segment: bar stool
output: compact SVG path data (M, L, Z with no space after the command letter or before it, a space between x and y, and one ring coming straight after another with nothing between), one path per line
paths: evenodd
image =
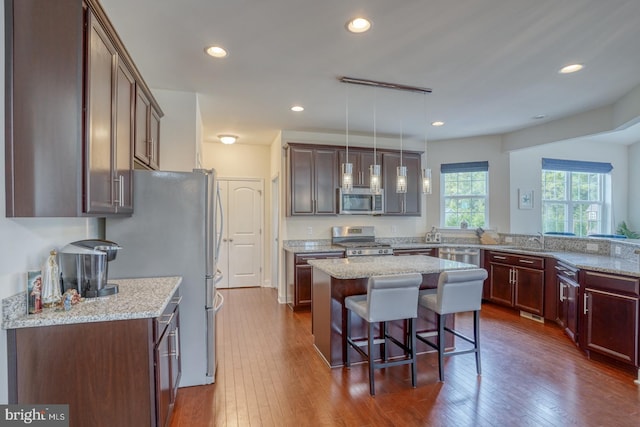
M479 320L481 305L483 282L488 276L486 269L471 269L442 272L439 277L437 292L421 292L419 299L419 305L436 313L437 318L437 343L428 340L427 337L436 335L436 333L432 332L417 334L417 338L434 348L438 351L439 375L440 381L444 381L443 365L444 357L470 353L475 353L477 374L481 375ZM473 330L473 339L445 326L445 315L450 314L474 311ZM473 349L445 351L445 331L450 333L472 344Z
M419 288L422 282L422 275L418 273L388 276L375 276L368 279L367 295L356 295L345 298L346 316L346 366L350 367L349 345L359 352L369 362L369 376L370 394L375 396L374 369L407 364L412 364L412 386L416 388L416 332L415 323L417 315ZM368 325L367 353L361 347L366 340L353 340L351 336L351 311L366 321ZM409 320L409 329L402 343L387 333L387 322L395 320ZM406 357L387 360L387 340L402 348ZM377 343L381 345L382 362L376 361L373 355L374 347ZM375 339L374 323L381 322L381 331L379 339Z

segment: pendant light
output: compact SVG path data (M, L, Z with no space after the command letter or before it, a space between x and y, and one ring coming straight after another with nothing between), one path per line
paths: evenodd
M376 141L377 137L376 132L376 117L377 95L377 90L374 90L374 113L373 120L374 118L373 135L373 143L374 164L370 166L370 192L373 194L380 194L380 188L381 182L380 174L381 176L380 169L381 171L380 165L377 164Z
M426 92L424 95L425 128L424 147L424 152L425 162L424 160L425 167L422 172L422 190L423 194L427 195L432 193L432 184L431 169L427 167L428 162L427 147L427 132L428 126L427 113L427 109Z
M349 106L348 87L347 85L346 94L346 155L345 162L340 166L342 167L341 174L341 187L343 192L348 193L352 191L353 187L353 164L349 162Z
M403 165L403 127L401 123L400 140L400 164L397 168L396 187L396 193L407 193L407 167Z

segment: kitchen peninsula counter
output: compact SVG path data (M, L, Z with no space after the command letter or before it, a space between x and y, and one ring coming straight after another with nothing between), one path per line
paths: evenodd
M159 277L157 278L115 279L109 281L119 285L119 292L114 295L85 300L75 305L68 311L52 308L45 308L40 314L26 314L26 297L24 293L18 294L3 300L3 329L13 329L109 321L139 319L159 317L182 282L182 277Z
M422 289L437 288L439 274L444 271L478 268L474 265L419 255L401 257L387 256L373 256L318 260L310 260L309 264L313 266L312 330L315 346L330 367L343 366L346 348L343 333L346 327L346 310L343 300L350 295L366 294L368 278L377 275L394 275L410 273L419 273L423 275ZM419 307L418 331L435 331L435 314ZM364 323L356 316L352 316L352 336L357 339L367 336ZM391 333L401 340L406 328L403 321L390 322L389 329ZM418 351L426 351L430 349L424 344L419 342ZM449 316L446 325L453 328L453 316ZM452 346L453 340L448 336L447 346ZM354 355L354 362L359 361L359 355Z

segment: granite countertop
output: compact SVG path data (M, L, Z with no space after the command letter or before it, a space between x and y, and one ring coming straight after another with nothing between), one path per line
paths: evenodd
M309 264L325 272L331 276L338 279L345 279L366 278L378 275L387 275L413 273L420 273L424 274L433 273L439 273L446 270L455 270L477 268L475 265L420 255L398 257L390 256L372 256L318 260L308 260Z
M335 246L330 243L309 242L305 244L283 244L283 250L296 254L301 253L328 252L345 252L345 247Z
M115 283L119 285L119 292L111 296L87 299L75 305L68 311L58 311L54 308L45 308L42 313L34 314L26 314L26 297L24 292L2 300L3 316L2 329L12 329L81 323L109 321L159 317L182 281L182 277L159 277L157 278L113 279L110 283Z

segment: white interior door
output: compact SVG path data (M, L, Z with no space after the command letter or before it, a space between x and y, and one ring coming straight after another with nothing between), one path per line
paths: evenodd
M262 181L256 180L228 180L220 179L220 185L222 202L225 210L225 228L220 250L219 267L225 278L218 284L218 288L233 287L253 287L262 285L262 249L263 187Z

